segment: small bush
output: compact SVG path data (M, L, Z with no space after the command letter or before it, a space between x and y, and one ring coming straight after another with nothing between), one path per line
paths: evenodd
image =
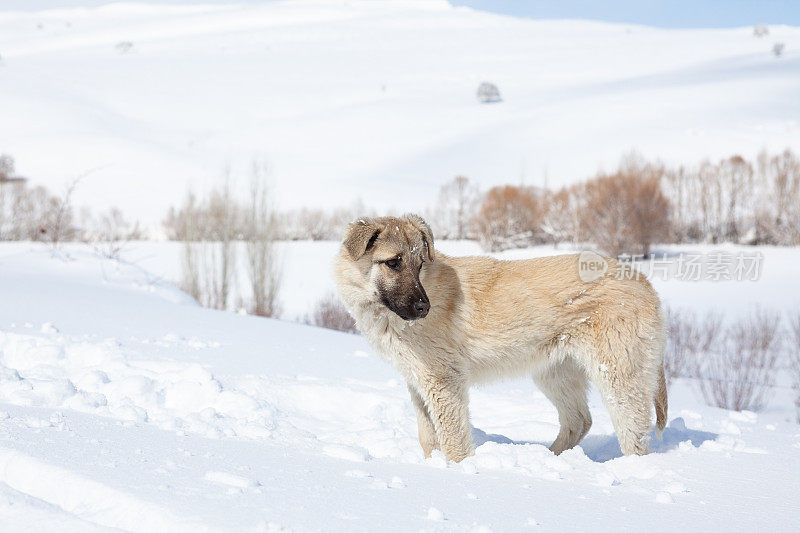
M540 226L542 232L549 237L554 245L570 241L577 243L580 239L580 214L582 209L583 195L583 187L579 185L566 187L554 192L545 191L542 201L542 218Z
M138 223L133 223L126 219L118 208L111 208L90 222L92 227L84 230L83 237L85 241L91 243L98 254L109 259L120 260L123 249L131 240L140 239L143 235L139 228Z
M535 191L529 187L507 185L494 187L488 191L483 200L473 226L480 241L484 248L493 251L499 251L504 249L527 246L533 244L544 242L545 236L541 229L542 211L541 203Z
M738 320L726 328L722 337L705 353L702 361L698 365L698 381L701 392L708 404L737 411L748 410L758 411L764 407L775 381L776 364L780 350L780 315L759 311Z
M306 323L320 327L351 333L358 333L354 320L336 295L332 293L330 293L318 301L311 315L306 318Z
M670 227L670 204L662 192L660 181L662 170L651 167L631 167L622 169L612 176L602 176L586 183L586 201L581 222L582 231L604 251L612 256L618 256L624 253L648 255L651 244L668 238Z
M666 314L667 332L667 340L664 358L664 370L668 387L676 377L689 377L696 374L700 358L716 346L723 331L721 315L714 313L709 313L704 319L700 319L692 312L668 309Z

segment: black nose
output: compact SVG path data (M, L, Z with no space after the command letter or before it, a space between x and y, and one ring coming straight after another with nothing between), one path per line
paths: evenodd
M428 313L430 308L430 304L426 301L418 300L420 301L415 302L413 306L415 312L419 318L425 317Z

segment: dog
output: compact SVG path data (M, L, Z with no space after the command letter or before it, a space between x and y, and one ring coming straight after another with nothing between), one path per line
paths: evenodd
M420 216L409 214L402 217L361 218L349 225L334 264L334 277L342 302L373 349L390 363L405 377L418 422L419 440L426 458L439 448L447 459L458 462L473 453L468 407L469 386L514 376L529 376L558 410L560 430L550 449L555 455L577 445L589 431L592 421L586 397L589 380L597 385L611 417L623 454L647 454L652 409L655 405L657 434L665 428L667 417L667 396L663 368L665 325L658 295L643 275L626 264L595 255L603 266L590 276L581 276L581 255L561 255L527 260L503 261L487 257L450 257L435 251L432 229Z

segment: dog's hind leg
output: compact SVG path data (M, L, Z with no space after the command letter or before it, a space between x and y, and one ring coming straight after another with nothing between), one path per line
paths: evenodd
M533 375L533 379L538 387L555 406L558 412L560 427L559 434L550 447L552 453L558 454L577 445L590 429L592 422L591 416L586 397L588 382L584 370L570 358L565 358L563 361L551 364Z
M439 445L435 428L423 399L417 391L409 384L408 389L411 396L413 408L417 416L419 440L426 458L429 458L434 449L439 449Z
M651 406L653 405L654 389L650 382L656 380L650 378L646 370L639 365L631 364L627 356L615 356L606 363L600 363L591 377L597 386L609 413L618 438L622 453L626 455L643 455L648 453L648 438L651 422Z

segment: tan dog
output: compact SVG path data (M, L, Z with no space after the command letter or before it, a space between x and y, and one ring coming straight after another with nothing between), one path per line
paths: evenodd
M335 277L342 300L368 342L405 376L418 419L420 442L426 456L440 448L449 460L459 461L473 453L468 410L468 386L507 376L530 375L558 410L561 429L550 449L557 454L578 444L592 425L586 396L589 378L596 384L609 411L623 454L647 454L652 406L655 402L657 430L664 430L667 414L667 400L662 363L665 339L664 322L657 294L641 274L608 258L603 264L607 268L585 282L579 274L579 255L566 255L519 261L500 261L485 257L449 257L435 253L432 231L420 216L410 215L360 220L350 224L335 266Z

